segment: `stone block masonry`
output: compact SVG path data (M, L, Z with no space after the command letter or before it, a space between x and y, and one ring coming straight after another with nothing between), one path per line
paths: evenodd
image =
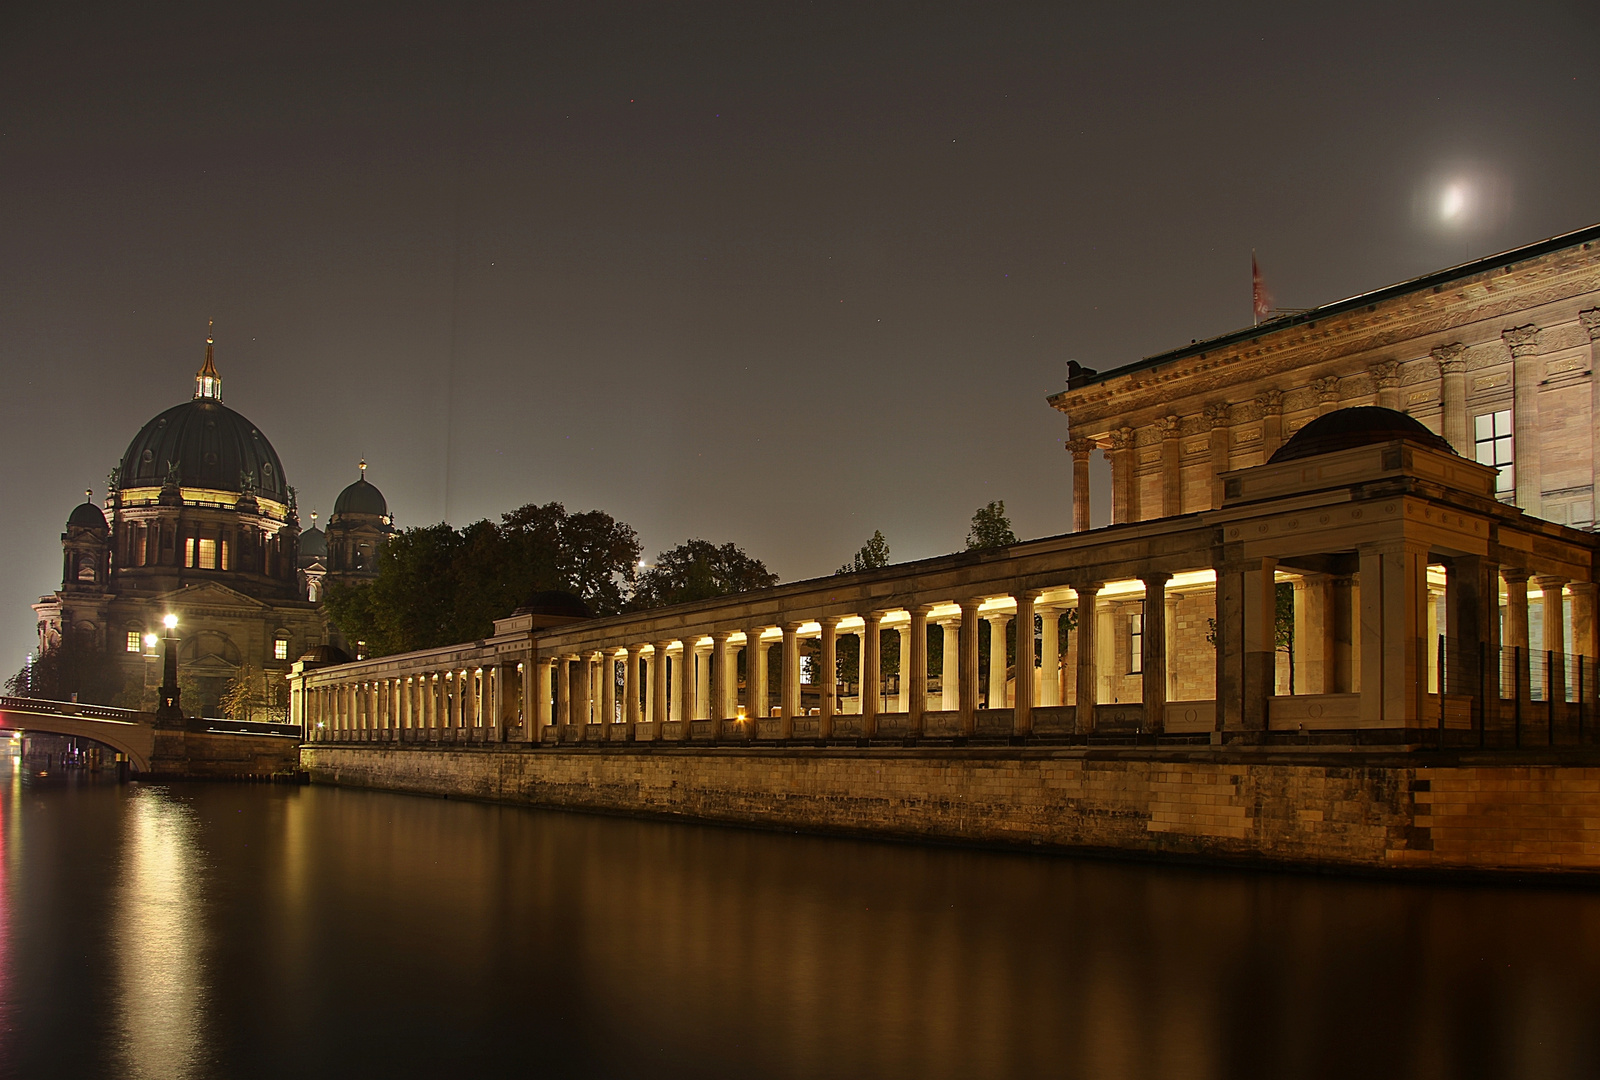
M611 749L447 748L310 744L302 748L302 764L317 782L574 810L681 818L750 826L895 838L1354 871L1430 870L1499 873L1600 873L1600 767L1474 761L1461 754L1435 760L1396 754L1016 748L918 749Z

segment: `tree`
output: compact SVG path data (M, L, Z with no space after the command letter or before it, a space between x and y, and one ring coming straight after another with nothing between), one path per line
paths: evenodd
M992 501L986 506L978 509L973 516L966 542L967 551L1008 546L1017 543L1018 539L1005 512L1004 501Z
M11 696L67 701L75 694L80 702L105 705L116 704L126 700L125 691L132 680L114 655L95 647L94 643L70 633L6 681L5 690Z
M645 609L712 598L776 585L778 579L762 562L749 556L732 543L717 546L700 539L692 539L658 555L656 564L638 576L637 584L629 608Z
M326 599L330 616L349 640L364 642L366 655L374 656L434 647L489 636L495 619L506 617L536 592L561 591L577 594L598 615L623 610L641 549L634 529L598 510L569 514L559 502L542 505L529 504L502 516L500 524L482 520L458 530L444 523L404 530L392 536L378 557L376 578L356 584L330 583Z
M888 566L890 559L890 548L880 529L875 530L873 536L858 551L853 558L853 563L847 563L840 567L836 574L848 574Z
M224 715L233 721L287 722L287 682L281 674L258 670L246 662L228 683L217 703Z

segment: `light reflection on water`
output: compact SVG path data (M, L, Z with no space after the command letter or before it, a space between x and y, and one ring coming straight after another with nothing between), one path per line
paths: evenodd
M126 801L118 884L112 908L114 927L110 948L115 959L119 1065L127 1077L195 1077L203 1052L203 1012L207 988L201 953L204 936L204 883L192 807L169 797L161 788L134 788Z
M1441 887L1188 870L899 846L556 814L354 791L215 785L156 788L34 784L30 779L2 800L0 913L0 1074L100 1076L634 1076L931 1077L1592 1076L1600 1072L1593 1012L1600 1001L1600 896L1584 891ZM95 942L81 954L40 943Z

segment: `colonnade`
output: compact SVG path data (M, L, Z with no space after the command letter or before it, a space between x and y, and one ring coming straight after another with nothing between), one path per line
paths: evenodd
M414 738L450 741L504 741L523 721L522 663L486 663L303 687L303 721L312 737L377 741Z

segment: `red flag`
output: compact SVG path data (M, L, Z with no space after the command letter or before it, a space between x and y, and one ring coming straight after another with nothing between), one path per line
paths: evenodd
M1272 304L1271 298L1264 283L1256 258L1255 251L1252 249L1252 294L1254 323L1258 324L1268 317Z

